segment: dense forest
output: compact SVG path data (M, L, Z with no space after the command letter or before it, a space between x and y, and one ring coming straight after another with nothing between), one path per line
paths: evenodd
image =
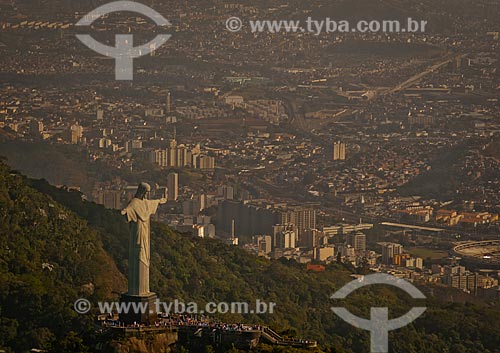
M93 301L115 299L126 287L128 227L119 212L82 200L81 193L54 188L43 180L28 179L0 162L0 350L24 352L32 348L47 349L54 352L76 352L93 351L96 332L93 325L96 311L80 316L73 309L73 302L81 296ZM165 225L154 223L152 229L152 256L151 287L163 301L178 299L203 304L210 301L244 301L253 302L257 299L276 303L275 313L265 315L227 315L219 318L228 322L265 323L285 335L317 339L324 352L367 352L369 348L369 333L347 325L330 311L331 306L345 306L355 314L368 317L371 306L386 306L390 308L390 317L397 317L419 303L413 300L404 292L383 286L374 286L357 291L347 301L340 303L329 299L332 294L351 279L352 268L338 263L329 265L324 273L307 272L305 266L292 261L257 258L241 249L226 245L216 240L200 239L174 232ZM444 302L428 293L426 313L412 324L390 334L390 352L500 352L500 304L485 303L465 304ZM256 352L280 352L276 347L262 346ZM435 288L435 292L447 289Z

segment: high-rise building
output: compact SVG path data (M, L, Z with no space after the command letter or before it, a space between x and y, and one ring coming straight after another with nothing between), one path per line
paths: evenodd
M171 93L169 92L167 93L166 102L166 114L169 115L167 114L171 113Z
M340 142L335 142L333 148L333 160L345 160L346 158L346 144L339 141Z
M82 141L83 133L83 127L77 123L75 124L70 126L69 131L69 142L73 144L76 144L81 142Z
M466 272L466 267L457 265L455 266L450 266L448 265L444 267L444 274L446 275L465 274Z
M280 224L294 224L297 229L299 237L303 231L316 228L316 210L312 208L300 206L290 207L282 210Z
M207 208L207 203L208 203L206 194L201 194L197 196L195 200L196 200L195 205L195 211L199 212L202 211Z
M170 140L167 149L166 147L167 159L167 166L175 168L178 167L178 158L177 153L178 155L177 142L175 138L171 140Z
M357 233L351 233L347 235L347 243L357 251L362 251L360 252L366 251L366 236L364 233L360 232L355 232Z
M229 200L233 200L234 198L234 188L231 186L223 185L225 186L220 186L218 189L218 195L223 197L224 199Z
M192 154L191 150L184 145L182 145L182 144L178 146L177 155L177 164L179 168L188 167L192 166Z
M478 288L490 288L498 285L498 281L492 278L478 273L474 273L467 271L463 273L451 274L447 274L441 278L443 283L453 287L458 288L473 294L477 294Z
M327 241L326 237L324 237L320 231L316 229L309 229L301 232L299 238L299 246L301 246L310 249L320 246L325 245L325 241Z
M200 211L203 211L206 207L207 209L208 199L206 194L201 194L195 197L194 194L190 199L186 200L184 200L182 204L183 212L184 215L198 215Z
M215 227L212 223L207 225L193 225L193 235L197 237L204 238L215 238Z
M104 205L106 208L115 209L121 209L122 205L121 200L121 191L117 190L99 190L96 195L95 199L96 203Z
M187 146L183 144L178 145L175 137L170 140L168 144L164 150L153 150L149 156L149 160L153 163L157 164L161 167L168 168L178 168L191 167L204 170L211 171L215 170L215 157L209 156L205 153L202 153L199 143L193 147Z
M264 256L269 254L272 250L272 237L268 235L259 235L254 237L254 243L257 247L258 255L260 256Z
M284 249L295 248L295 242L296 236L294 231L288 230L286 230L281 232L277 233L276 238L276 248L280 249Z
M411 258L410 254L397 254L393 256L392 264L399 266L412 267L414 267L414 258L413 260L413 264L409 264L411 263ZM405 264L408 262L409 265Z
M217 226L220 231L230 234L231 230L231 223L233 219L236 220L236 225L238 234L245 236L267 234L272 234L273 226L281 223L278 211L274 209L263 206L229 200L223 200L217 209Z
M202 155L201 155L198 160L198 168L202 170L211 170L215 169L215 158L210 156Z
M392 243L388 243L384 242L379 244L382 246L382 262L385 264L393 264L393 262L395 255L399 255L403 253L403 246L400 244Z
M259 201L253 202L236 202L228 199L220 202L217 212L217 224L220 230L226 232L230 232L230 224L232 219L236 219L239 234L244 235L249 235L272 234L274 225L293 224L297 236L300 236L302 231L316 228L316 212L314 208L305 206L288 206L284 204L277 205Z
M168 200L171 201L177 201L178 197L178 173L169 173L167 177L167 190Z
M138 139L134 139L130 141L130 148L131 150L136 149L142 149L143 147L143 141Z
M329 258L333 258L335 250L334 246L329 246L325 247L318 247L314 248L313 255L314 255L314 259L318 261L325 261Z
M280 249L295 248L297 238L296 227L292 224L281 224L273 226L273 249Z

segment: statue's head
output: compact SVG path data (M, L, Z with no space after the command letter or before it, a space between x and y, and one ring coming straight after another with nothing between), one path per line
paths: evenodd
M150 185L144 182L141 182L138 187L138 188L134 197L140 199L144 199L150 191L151 189Z

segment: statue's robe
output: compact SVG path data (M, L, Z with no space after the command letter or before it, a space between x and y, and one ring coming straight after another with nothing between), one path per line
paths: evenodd
M156 213L160 200L151 200L134 198L122 212L127 217L127 221L131 224L129 247L129 272L128 295L144 295L150 293L149 284L150 250L150 216Z

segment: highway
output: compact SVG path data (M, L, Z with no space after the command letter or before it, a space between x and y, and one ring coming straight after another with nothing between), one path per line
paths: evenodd
M444 60L439 62L431 66L425 70L413 76L405 81L390 89L382 93L382 95L393 94L404 90L405 89L410 87L419 81L426 76L438 70L449 63L453 61L463 57L468 54L456 54L449 56Z

